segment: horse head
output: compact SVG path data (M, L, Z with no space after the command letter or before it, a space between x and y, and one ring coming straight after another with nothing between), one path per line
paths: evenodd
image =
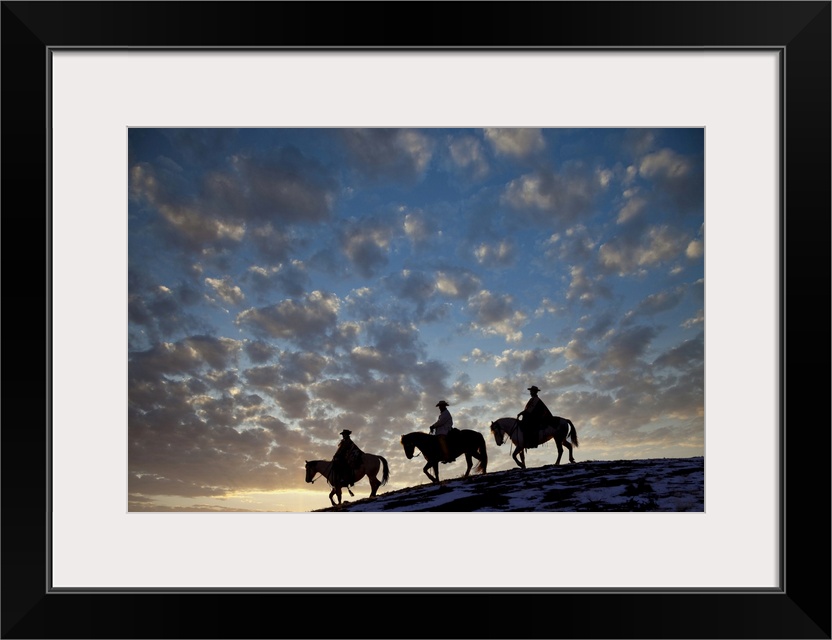
M490 426L492 434L494 435L497 446L503 445L504 433L502 429L496 422L492 421Z
M305 465L306 473L305 480L308 484L312 482L316 471L316 467L315 462L305 461Z
M408 435L401 435L401 443L404 449L405 454L408 459L413 459L415 446L412 438L408 437L409 433Z

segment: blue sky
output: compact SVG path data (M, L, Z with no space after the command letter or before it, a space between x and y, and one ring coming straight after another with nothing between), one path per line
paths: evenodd
M490 470L512 468L507 444L498 449L488 429L491 420L519 413L533 383L553 413L573 420L580 438L577 460L704 456L704 129L530 129L140 128L129 130L128 345L129 510L230 510L307 511L329 506L326 486L304 483L304 460L330 459L345 427L361 449L388 458L393 489L425 482L421 459L406 460L398 439L404 432L426 429L437 417L436 401L447 399L456 427L480 430L487 439ZM529 467L553 462L557 451L549 443L527 454ZM466 465L461 461L440 467L442 477L460 476ZM370 490L364 479L353 489L360 498Z

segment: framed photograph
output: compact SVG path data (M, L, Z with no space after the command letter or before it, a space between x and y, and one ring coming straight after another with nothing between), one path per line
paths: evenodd
M7 417L0 436L3 444L3 638L204 637L830 638L828 377L809 354L829 353L830 171L830 2L610 2L495 3L2 3L3 148L6 259ZM588 168L562 161L576 179L557 192L561 211L585 201L584 176L617 186L616 215L605 223L611 238L649 202L683 208L692 201L676 179L698 167L699 222L685 230L687 254L703 275L704 378L677 376L678 412L693 385L700 384L699 441L704 450L705 508L686 513L311 513L302 507L247 508L231 501L154 501L152 486L164 479L129 463L152 449L154 462L164 458L166 445L154 441L154 411L176 412L175 402L158 404L141 386L169 385L168 399L205 393L182 375L190 353L223 360L224 337L236 329L253 365L268 362L255 336L281 330L290 315L304 326L300 345L314 355L329 326L317 323L334 301L300 287L303 265L314 262L321 273L342 268L315 245L315 216L332 196L333 148L347 149L369 184L376 174L406 180L434 148L459 181L471 180L489 143L490 159L507 153L515 164L529 162L528 150L561 144L564 160L596 154L586 131L608 148L663 140L642 158L640 183L627 178L640 169L607 158ZM269 243L271 257L291 242L309 250L287 272L252 272L247 293L256 291L258 275L273 277L272 286L305 292L302 305L268 311L254 305L222 330L198 318L177 318L194 338L164 347L180 369L137 381L128 375L128 345L154 345L154 336L141 336L180 311L162 300L171 291L134 297L152 269L170 269L172 283L194 276L194 269L237 259L223 249L243 232ZM362 219L317 232L338 234L351 265L369 279L396 239ZM435 210L433 219L413 203L398 214L415 243L420 228L444 217L442 232L474 246L471 229L492 224L487 205L464 216ZM497 194L532 226L541 197L553 198L539 181L561 175L528 169ZM286 215L305 219L312 231L300 235L282 233L258 216L258 189L287 201ZM651 260L647 242L608 243L605 263L633 277ZM211 292L202 302L224 315L241 294L233 281L202 271L196 274ZM226 143L229 134L255 141L277 135L282 152L263 179L261 159ZM649 238L653 253L674 242L666 226L632 227L633 238ZM391 195L335 185L364 212ZM186 156L207 170L199 193L180 178ZM209 228L204 209L242 201L246 219L215 216ZM581 246L595 253L602 234L573 224ZM507 341L516 329L510 318L481 325ZM160 234L141 207L153 207L175 233ZM438 318L463 300L449 296L423 317ZM446 292L470 285L459 272L444 274ZM298 404L297 384L277 400L289 413ZM366 390L354 385L329 391L357 402ZM480 259L498 259L497 249L477 236ZM336 303L356 305L363 289L342 290ZM231 167L249 180L243 190L222 171ZM171 454L172 466L187 467L186 446ZM409 164L378 150L407 147ZM214 402L199 409L222 421L223 407ZM660 307L669 288L640 297ZM601 331L589 312L567 316ZM517 552L535 542L547 550L538 557ZM185 469L175 482L209 482ZM419 278L389 288L406 297ZM215 383L237 394L232 373ZM147 370L163 371L148 346ZM579 297L581 274L570 274L572 291Z

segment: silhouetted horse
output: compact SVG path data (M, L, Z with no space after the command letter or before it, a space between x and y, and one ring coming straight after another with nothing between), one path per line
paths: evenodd
M538 445L554 438L558 451L556 465L560 464L564 446L569 450L569 462L575 463L572 450L572 444L577 448L579 445L575 427L569 419L553 416L552 421L538 432ZM519 467L526 468L525 461L523 433L518 419L510 417L504 417L492 422L491 429L497 445L502 446L506 435L515 446L512 456ZM571 445L567 439L567 435L571 441Z
M382 456L366 453L362 453L360 465L354 471L353 483L346 483L333 472L333 461L318 460L306 461L306 483L313 483L316 473L320 473L332 488L329 497L332 504L336 505L333 496L337 496L337 503L341 504L342 488L346 487L351 497L355 495L348 486L359 481L366 475L370 483L371 489L370 497L376 496L378 488L386 484L389 478L389 468L387 460ZM383 469L381 480L378 479L379 469Z
M469 475L473 465L472 458L476 458L479 462L476 468L477 473L486 473L488 459L484 437L478 431L466 429L453 429L446 439L453 460L464 454L467 464L467 468L463 478ZM445 462L439 441L438 436L422 432L411 432L401 437L401 443L407 458L412 460L416 447L420 450L426 461L422 471L435 483L439 482L438 466L440 462ZM433 475L428 471L431 467L433 471Z

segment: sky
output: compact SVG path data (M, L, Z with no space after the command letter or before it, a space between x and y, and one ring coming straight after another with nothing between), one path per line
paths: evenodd
M426 483L422 458L405 459L400 435L428 429L438 416L437 401L447 400L456 428L479 430L487 439L490 471L513 468L509 446L496 447L489 422L522 411L534 384L551 412L573 421L580 441L578 461L704 456L704 128L645 129L546 129L130 128L128 134L128 510L132 511L310 511L330 506L325 483L305 483L305 460L331 459L344 428L363 451L386 457L392 477L380 492ZM551 442L527 453L529 467L553 463L557 453ZM464 458L440 468L442 479L464 474ZM370 491L365 478L353 488L357 498Z

